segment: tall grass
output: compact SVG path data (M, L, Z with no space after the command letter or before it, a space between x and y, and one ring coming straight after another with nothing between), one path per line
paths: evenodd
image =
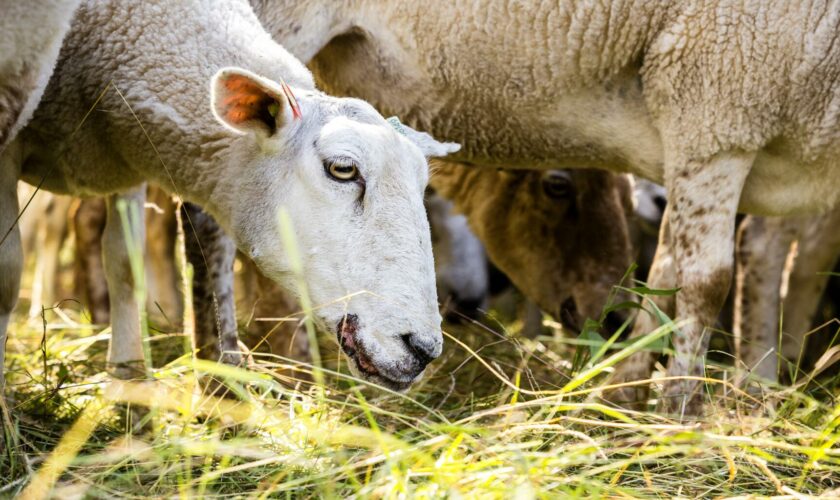
M50 494L53 498L219 497L382 497L525 498L567 496L656 497L704 497L840 495L839 407L823 395L837 380L820 380L792 391L768 386L758 402L735 392L725 383L732 378L727 365L709 365L709 386L716 392L705 419L695 422L680 422L651 413L637 413L606 406L593 396L609 366L609 356L591 360L591 345L574 345L558 333L530 341L479 324L447 328L445 355L430 367L428 376L407 394L395 394L372 388L346 374L333 342L321 343L326 389L321 397L313 387L311 365L267 354L253 353L251 367L240 369L197 360L182 354L181 333L153 335L147 340L157 362L152 382L141 385L111 381L104 371L109 330L85 324L73 311L46 311L46 329L20 320L10 331L8 392L17 439L0 456L0 495L15 495L27 484L55 485ZM155 407L158 413L152 428L135 436L124 431L118 401ZM219 398L203 393L200 377L211 374L237 388L235 398ZM575 355L589 359L572 365ZM65 470L55 478L49 470Z
M144 341L152 361L150 382L115 382L105 371L110 328L87 324L84 316L60 305L45 311L41 322L29 322L22 316L10 327L6 365L11 428L0 456L0 496L69 498L230 497L268 498L347 497L553 498L562 497L665 498L840 497L840 407L835 400L840 377L822 374L791 387L759 385L761 392L746 394L733 387L732 361L708 362L705 383L711 394L704 419L684 422L649 412L633 412L609 406L596 397L614 363L640 349L667 351L667 335L680 325L659 314L664 326L628 345L598 337L591 322L579 338L568 338L555 323L550 334L534 340L517 338L518 323L501 320L446 327L444 355L427 369L427 376L406 394L389 392L348 376L332 338L316 346L316 366L266 353L252 353L247 369L196 360L184 332L166 332L150 327ZM142 432L126 432L127 408L133 405L149 406L154 417ZM220 398L204 390L203 379L224 379L232 397Z

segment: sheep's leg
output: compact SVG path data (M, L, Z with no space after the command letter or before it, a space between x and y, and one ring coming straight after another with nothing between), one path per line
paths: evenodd
M78 295L84 297L92 318L92 322L98 324L105 324L110 322L109 300L108 288L103 266L102 235L105 227L107 210L105 200L101 198L92 198L81 201L73 218L76 248L76 282Z
M738 230L736 252L737 261L733 324L737 370L748 372L739 374L737 384L742 384L749 373L753 373L759 377L773 382L777 381L777 345L781 282L789 250L796 233L793 219L747 216Z
M677 274L677 284L681 288L676 297L676 318L687 321L672 337L675 354L668 363L667 377L703 377L705 365L704 360L709 338L706 327L713 325L729 290L733 271L735 218L743 186L755 157L754 153L719 153L704 162L690 160L673 163L666 162L668 197L671 204L669 221ZM697 379L679 378L665 381L658 408L665 413L697 415L702 411L702 383Z
M108 365L113 375L121 379L145 378L146 374L142 341L140 308L135 291L135 285L130 264L130 252L125 235L128 230L139 247L133 250L142 252L145 237L144 206L146 186L142 186L124 194L109 196L106 201L107 220L102 238L104 269L108 286L112 329L112 336L108 356ZM121 199L127 201L127 214L136 214L138 218L127 229L124 225L116 204Z
M180 328L183 317L183 303L180 287L182 280L176 261L176 240L177 228L176 213L177 207L168 194L156 189L149 189L150 200L159 208L147 214L147 271L148 309L156 318L163 314L173 328Z
M4 398L5 380L5 350L7 330L11 316L17 302L23 265L23 257L21 245L20 231L17 221L19 210L17 194L17 187L19 168L18 156L14 144L0 155L0 400ZM0 432L0 443L4 433ZM1 400L0 407L5 407Z
M803 229L798 246L798 255L788 280L787 295L783 298L784 324L785 335L782 340L782 349L784 357L789 361L795 363L799 360L805 341L804 334L811 330L819 303L827 284L829 276L825 273L833 269L837 262L840 249L840 206L824 214L797 221Z
M669 207L665 208L660 228L659 241L648 277L647 287L654 289L671 289L676 287L676 272L673 253L670 241ZM620 384L649 379L651 375L655 359L653 354L647 351L639 351L629 357L618 365L608 384ZM614 403L631 409L645 410L649 396L650 384L643 384L617 388L606 392L604 398ZM629 340L632 341L653 331L660 326L657 318L651 312L639 311ZM670 317L674 316L675 303L673 295L654 295L645 299L651 301L661 310Z
M197 206L189 203L183 203L182 222L185 237L186 259L192 264L194 272L193 281L193 306L195 319L196 344L201 358L237 365L242 363L242 355L239 348L233 289L233 265L236 253L235 245L212 218Z
M58 280L59 256L60 250L68 232L68 213L72 199L67 196L49 195L51 199L47 205L47 211L38 221L38 256L29 313L29 317L39 317L42 313L42 307L50 308L55 305L57 294L61 288ZM48 195L46 192L39 195Z

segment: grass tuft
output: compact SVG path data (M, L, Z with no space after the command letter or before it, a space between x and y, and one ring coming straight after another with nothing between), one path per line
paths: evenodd
M824 378L794 389L766 387L758 399L731 390L731 367L710 363L707 381L716 394L705 419L686 423L651 413L633 412L607 406L595 396L613 362L640 346L635 342L620 353L591 358L590 353L601 351L565 338L559 332L534 340L519 339L479 325L448 327L444 356L432 365L427 377L407 394L384 393L344 373L336 347L325 341L321 346L325 391L313 384L313 366L268 354L253 352L248 370L220 365L182 355L182 334L152 335L147 341L157 363L150 382L114 382L104 373L108 330L87 325L71 311L46 312L47 326L17 322L9 333L8 392L14 436L0 458L0 495L102 498L169 497L415 497L526 498L555 496L666 498L840 495L839 407L824 395L838 380ZM156 415L150 430L134 435L124 432L125 403L154 407ZM210 375L235 388L234 397L218 398L202 391L202 379ZM654 343L671 324L643 339ZM574 366L567 360L588 358Z

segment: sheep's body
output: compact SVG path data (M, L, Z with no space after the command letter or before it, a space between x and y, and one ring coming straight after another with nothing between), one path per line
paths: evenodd
M462 140L463 149L454 157L479 164L530 168L595 167L630 172L661 183L666 179L664 143L680 142L687 157L707 158L726 150L757 151L758 156L744 190L743 207L746 211L773 214L834 205L839 174L833 167L838 150L840 99L840 47L833 38L840 22L840 12L827 1L641 1L601 2L582 0L560 3L534 0L514 5L473 2L469 4L361 1L349 6L319 6L316 1L293 7L292 2L252 0L263 23L288 50L305 60L316 54L314 72L331 90L364 97L385 113L397 113L443 137Z
M219 158L228 155L230 136L209 113L208 84L221 65L248 66L255 72L276 81L285 80L292 88L315 89L310 73L299 61L271 40L244 1L226 1L223 8L199 1L147 5L107 0L86 1L77 12L76 28L67 35L62 51L60 71L52 78L46 98L36 112L30 127L23 132L26 159L21 176L28 182L37 184L46 173L45 189L77 195L107 195L150 181L189 199L228 199L234 193L216 188L226 166ZM231 214L218 213L221 224L229 228ZM84 120L101 94L97 107L110 113L92 113ZM109 83L129 100L125 103L117 91L108 88ZM151 140L145 138L142 125L146 125ZM210 203L207 208L212 210L223 203ZM57 145L48 148L40 144Z
M80 0L50 0L34 2L23 2L12 0L3 0L0 4L0 152L29 120L33 113L49 80L56 62L63 37L68 31L73 14Z
M311 299L322 306L312 313L316 320L339 337L353 369L366 378L399 390L407 387L440 352L441 341L428 222L421 201L429 173L424 156L441 156L458 149L402 125L397 129L363 101L330 97L316 90L309 70L267 35L246 0L210 0L172 1L87 0L79 7L60 54L59 63L33 119L0 158L0 190L23 179L52 191L81 195L109 195L103 242L113 332L109 362L119 376L136 376L143 359L139 314L126 240L143 241L145 228L133 216L141 216L147 181L205 206L268 277L297 292L295 263L289 260L277 215L284 207L298 244L305 250L299 257ZM14 223L18 202L0 197L0 204L10 203L12 210L0 210L0 228L12 227L8 244L0 248L0 279L21 274L19 254L8 252L20 239ZM0 342L5 338L5 322L17 296L17 285L0 288ZM118 196L128 201L127 219L118 214ZM351 179L342 179L337 172L354 168ZM345 298L363 289L371 293Z
M305 60L315 55L312 70L330 91L366 98L385 113L397 113L443 137L460 140L465 146L457 159L481 165L520 166L526 168L597 167L629 172L666 185L671 205L649 282L664 288L679 286L676 317L692 320L674 339L675 353L668 367L669 376L702 375L707 339L703 326L712 324L731 281L735 213L785 214L830 208L837 201L840 170L836 165L840 146L840 45L835 34L840 30L840 11L835 2L815 0L630 0L603 2L597 0L453 3L442 0L422 3L364 0L351 3L253 0L259 16L276 39ZM666 382L660 403L666 410L696 412L700 411L700 384L689 379ZM647 378L653 364L642 354L629 358L614 374L617 382ZM608 395L612 400L644 405L648 392L622 389ZM642 314L636 324L635 333L649 332L657 325L653 317Z

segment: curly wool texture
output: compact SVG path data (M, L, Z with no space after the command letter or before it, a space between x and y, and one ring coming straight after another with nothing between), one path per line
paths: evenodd
M80 0L51 0L35 2L4 2L0 9L0 151L14 138L19 130L29 121L53 71L62 41L70 26L71 17Z
M674 174L664 163L683 165L729 151L758 152L743 194L741 209L758 213L777 214L827 208L836 200L840 101L840 46L835 35L840 29L840 8L835 0L669 0L472 2L458 5L442 0L422 3L367 1L348 3L253 0L258 15L281 43L304 60L314 56L311 68L327 89L364 98L386 114L395 114L441 138L459 141L464 147L457 158L483 165L556 168L588 166L630 172L661 183Z

